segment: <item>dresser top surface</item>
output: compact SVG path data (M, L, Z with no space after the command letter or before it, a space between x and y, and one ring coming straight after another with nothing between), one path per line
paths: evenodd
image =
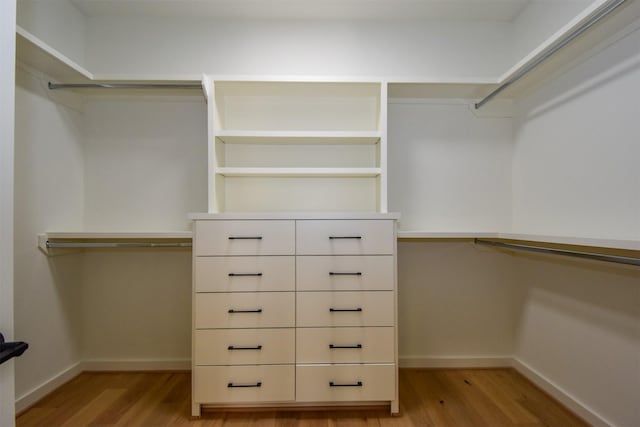
M397 220L401 217L399 213L358 212L239 212L237 213L229 212L223 213L190 213L188 218L195 221L202 220L338 220L342 219L347 220L380 220L384 219L391 220Z

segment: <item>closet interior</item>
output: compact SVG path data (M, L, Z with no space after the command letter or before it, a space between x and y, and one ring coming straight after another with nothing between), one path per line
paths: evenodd
M513 367L587 421L597 425L634 425L640 423L636 407L640 381L634 381L640 349L640 168L639 122L632 90L640 85L640 4L637 0L466 2L467 9L427 7L412 17L390 8L385 16L362 10L314 18L295 8L285 18L240 14L223 1L220 11L188 10L172 15L178 1L152 11L125 1L119 7L100 0L18 1L15 125L15 335L31 347L16 363L16 406L20 411L83 370L192 369L193 222L215 214L259 220L295 213L290 221L314 220L323 215L376 218L393 213L398 223L392 254L397 260L395 319L397 350L392 362L401 367ZM484 98L506 83L505 89L483 102Z

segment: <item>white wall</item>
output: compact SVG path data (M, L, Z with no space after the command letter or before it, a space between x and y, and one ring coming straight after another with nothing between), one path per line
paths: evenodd
M434 22L323 21L233 20L140 18L106 17L91 17L87 24L88 37L87 66L91 71L100 74L127 74L131 73L154 74L199 74L203 72L217 74L343 75L437 77L475 76L479 78L496 77L510 65L509 38L510 25L506 23Z
M640 426L640 409L637 404L640 393L640 270L635 267L619 266L587 261L571 261L561 257L523 256L517 263L519 283L524 287L524 304L518 327L518 338L515 356L520 361L595 413L608 424L616 426Z
M21 398L82 361L116 361L147 360L184 361L190 358L190 313L191 259L189 250L91 251L47 257L37 249L36 234L48 231L164 231L189 229L188 212L205 211L207 178L206 109L203 97L129 96L125 94L84 98L65 92L50 92L46 87L47 77L20 68L17 89L15 245L16 265L16 332L31 343L31 348L17 365L17 397Z
M75 230L83 223L83 151L84 122L82 113L50 99L45 77L38 76L19 68L16 82L15 229L15 331L21 339L30 343L30 349L16 363L16 394L18 398L80 361L81 291L80 277L81 272L79 255L73 255L48 258L39 251L36 244L36 234L51 230Z
M394 100L389 106L388 118L389 210L401 212L400 230L443 231L496 231L504 229L510 224L511 198L511 167L513 130L511 118L483 118L474 116L468 105L461 103L442 103L426 100L415 102Z
M81 66L85 66L86 17L68 0L17 0L17 24L48 44Z
M117 249L90 251L85 253L82 281L84 296L82 303L83 360L90 361L126 362L130 361L181 362L183 367L190 366L191 348L191 250L129 250Z
M499 252L476 246L470 241L400 241L398 247L398 283L399 351L401 365L438 366L445 359L473 359L467 363L481 365L487 361L479 359L508 358L514 353L521 298L520 289L516 284L516 272L512 257ZM506 365L503 359L496 362L500 367Z
M15 51L15 0L0 0L0 62L0 102L2 113L0 117L0 330L10 342L14 337L13 301L14 295L13 242L13 233L14 155L14 101L15 91L14 87ZM14 362L10 361L0 365L0 425L10 427L14 425Z
M640 157L638 107L632 88L640 87L640 31L636 30L610 47L587 60L579 66L541 87L520 102L513 161L513 230L521 233L640 240L640 169L637 164Z
M96 231L169 231L190 229L189 212L205 212L207 208L207 130L206 105L202 96L189 97L153 96L131 96L121 93L114 96L90 97L86 103L85 180L84 200L85 204L84 229Z
M538 88L520 103L514 150L513 175L513 230L525 233L638 240L640 236L640 155L638 110L633 88L640 87L640 31L637 30L551 82ZM517 358L612 425L627 426L640 424L637 397L640 393L639 363L640 345L640 271L636 268L565 260L561 257L525 257L518 263L519 281L524 288L523 308L518 333Z
M84 229L108 231L166 231L190 229L189 212L204 212L207 208L207 130L206 107L203 97L177 97L116 94L90 97L85 106L85 212ZM83 275L83 358L90 361L186 361L190 359L191 285L191 250L122 250L87 251L84 256Z

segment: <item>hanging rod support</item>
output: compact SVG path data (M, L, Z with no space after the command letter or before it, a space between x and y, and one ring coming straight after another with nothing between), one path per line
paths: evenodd
M479 109L501 92L523 77L583 33L612 12L627 0L614 0L582 24L556 43L539 57L502 83L501 85L480 101L474 104L475 109Z
M473 241L478 244L507 249L513 249L546 254L555 254L586 259L609 262L631 265L640 266L640 258L635 258L615 255L599 254L595 253L569 250L527 245L486 240L476 239Z
M185 248L192 247L192 242L55 242L47 241L45 245L47 249L52 248Z
M48 82L48 87L50 90L63 89L157 89L185 89L202 90L202 84L180 83L163 84L153 83L86 83L78 84L58 83Z

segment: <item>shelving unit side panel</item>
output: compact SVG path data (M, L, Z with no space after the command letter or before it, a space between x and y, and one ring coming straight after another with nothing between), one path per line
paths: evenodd
M378 163L381 170L378 185L378 211L385 213L388 211L388 199L387 195L388 177L387 146L387 122L388 100L387 96L388 92L388 86L387 82L382 82L380 89L379 122L379 129L381 136L378 148Z

